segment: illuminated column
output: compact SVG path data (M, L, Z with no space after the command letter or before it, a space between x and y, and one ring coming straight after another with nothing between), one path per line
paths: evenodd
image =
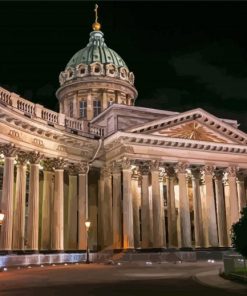
M126 249L133 249L134 247L133 223L133 204L132 200L131 183L131 178L132 172L131 167L130 160L124 157L122 161L123 184L123 241L123 248Z
M112 178L111 171L109 167L105 167L103 171L104 175L104 205L103 203L104 211L103 209L104 215L104 230L103 228L104 236L104 243L105 247L109 247L112 246L113 240L112 218Z
M177 223L177 219L175 201L175 196L174 185L175 179L176 177L175 172L173 167L166 167L165 171L166 173L167 194L167 205L168 225L168 242L169 248L174 248L178 247L178 242Z
M228 246L227 230L226 211L225 201L224 197L223 180L223 171L218 170L216 171L215 172L215 188L216 198L217 218L219 245L220 247L224 247Z
M18 156L17 164L16 187L15 198L13 224L13 249L16 250L24 250L25 230L25 214L26 192L26 168L27 154L25 153L19 153Z
M133 219L134 237L134 244L135 248L139 248L140 246L140 193L138 189L139 176L137 172L134 172L132 175L132 179L131 184L132 188L133 206Z
M203 233L202 222L203 222L202 217L202 207L200 189L200 179L201 175L200 170L199 168L193 168L192 170L191 168L192 178L193 200L194 216L194 222L195 242L195 247L202 247L203 245L203 241L202 237Z
M1 228L1 242L0 249L6 251L11 251L12 249L13 214L14 187L14 161L17 150L13 144L7 144L3 146L2 145L1 150L5 157L4 162L3 185L1 203L1 210L5 215L5 219L3 224Z
M114 249L118 249L122 248L122 223L121 214L122 216L121 198L122 194L121 193L121 173L120 166L118 166L115 162L114 165L112 169L112 173L113 179L112 177L113 187L113 198L112 205L113 211L112 215L113 215L112 219L113 237L113 247Z
M63 159L62 158L58 158L53 160L53 164L55 173L54 194L53 208L52 213L53 218L52 233L52 249L58 251L63 251L64 249L64 167L65 163Z
M152 189L153 221L153 247L156 248L160 248L164 247L164 213L163 215L164 209L162 205L162 197L160 193L160 186L159 177L160 173L159 168L159 162L155 161L156 162L152 162L151 169L151 179Z
M189 201L187 189L186 174L187 164L180 161L177 165L177 173L179 185L179 214L180 220L181 242L181 247L184 248L191 248L191 225L190 216Z
M27 248L33 251L38 251L39 245L38 246L39 232L39 164L42 157L39 152L30 152L28 156L29 157L30 165L29 189L28 208L28 215L27 230L28 234L27 239Z
M51 226L52 222L51 217L53 200L53 196L54 188L53 179L54 175L52 165L52 161L48 159L45 159L43 165L43 189L42 208L41 229L41 249L46 250L52 249L51 248Z
M78 166L78 174L79 172L78 179L79 186L78 199L78 249L81 250L86 250L87 246L87 232L86 228L85 223L88 218L88 175L89 167L88 163L85 162L81 162Z
M104 246L104 235L103 231L104 227L104 176L103 169L101 169L100 172L100 177L98 183L98 221L98 239L101 250Z
M73 250L77 249L77 212L78 208L77 206L78 202L77 197L78 197L77 186L77 169L75 165L71 165L69 168L69 182L68 203L68 218L68 231L67 235L68 239L68 249Z
M238 173L237 178L237 189L238 193L239 207L240 213L245 206L246 208L246 194L244 180L245 176L242 172Z
M223 185L224 183L224 193L225 199L226 217L227 235L227 245L230 247L232 245L231 240L231 224L230 217L231 219L230 208L230 194L229 185L227 177L227 172L224 176L223 181L224 179Z
M208 239L209 247L217 247L218 245L217 223L216 216L215 202L213 184L213 177L214 167L209 165L205 165L203 169L204 173L205 185L206 203L207 211L207 217L208 235Z
M92 96L90 91L88 91L87 98L87 119L90 120L93 118L93 107Z
M147 248L152 247L151 226L150 208L149 197L149 166L146 162L139 167L141 174L141 215L142 235L142 248Z
M237 168L235 167L229 167L227 170L227 174L229 186L229 194L230 200L229 198L230 206L230 224L231 226L239 220L239 205L238 201L237 184L237 177L236 179Z

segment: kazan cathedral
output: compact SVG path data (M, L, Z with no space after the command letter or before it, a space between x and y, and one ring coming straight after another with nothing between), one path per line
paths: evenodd
M247 134L239 130L237 121L219 118L199 108L181 113L135 106L138 93L135 87L135 77L121 57L106 45L101 27L97 20L97 8L96 19L87 45L75 53L59 76L60 86L56 93L59 104L59 113L53 111L0 87L0 210L5 216L1 227L0 250L2 254L12 252L53 252L86 251L88 241L90 250L172 249L189 250L206 248L231 247L230 231L231 225L239 219L241 209L246 206L247 180ZM91 222L89 231L85 224L86 220Z

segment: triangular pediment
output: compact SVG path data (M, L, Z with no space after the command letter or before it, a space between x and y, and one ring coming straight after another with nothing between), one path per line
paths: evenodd
M247 134L241 131L237 127L237 122L232 120L221 119L209 113L202 109L198 108L193 110L184 112L167 118L162 119L158 119L129 130L131 132L136 133L157 135L172 138L179 138L192 140L199 141L204 141L217 143L221 143L245 145L247 144Z
M236 143L231 140L217 133L206 126L203 125L195 120L183 124L179 124L170 128L168 128L160 129L151 133L153 135L157 135L166 137L177 138L187 139L191 140L204 141L220 143L232 143L230 144Z

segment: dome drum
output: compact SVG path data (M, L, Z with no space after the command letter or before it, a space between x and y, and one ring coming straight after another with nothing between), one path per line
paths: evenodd
M122 67L117 67L113 64L109 63L110 64L104 64L97 62L95 62L88 65L86 64L80 64L78 65L74 68L70 67L68 68L64 71L60 73L59 77L59 81L61 86L64 84L76 79L88 76L109 76L109 77L118 79L123 80L128 82L132 85L134 85L134 76L133 72L129 72L128 68L126 67L120 66Z

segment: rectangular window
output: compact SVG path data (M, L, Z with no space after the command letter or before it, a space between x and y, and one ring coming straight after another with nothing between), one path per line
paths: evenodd
M87 116L87 102L85 101L80 101L79 110L80 108L80 117L82 118L86 118Z
M94 117L95 117L99 114L101 113L101 101L99 100L94 100L93 103L93 109Z
M70 102L69 107L69 116L72 117L73 117L73 102Z

